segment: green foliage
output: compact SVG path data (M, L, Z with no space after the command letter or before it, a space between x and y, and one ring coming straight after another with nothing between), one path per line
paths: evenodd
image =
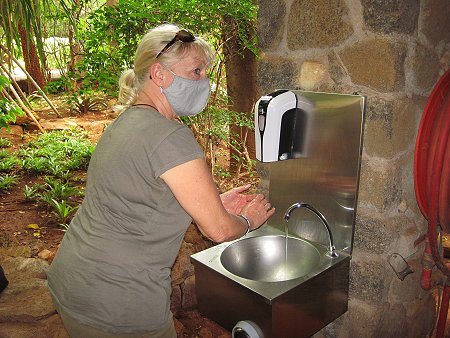
M0 172L12 172L13 170L14 169L18 167L19 162L20 162L18 158L14 156L9 156L1 160L0 165Z
M250 159L246 145L246 137L241 137L231 134L230 125L247 128L253 130L253 120L251 114L241 113L231 111L225 108L220 108L216 106L208 106L203 112L193 117L182 117L181 120L191 128L204 151L213 169L213 174L220 178L231 177L226 173L229 169L223 167L223 160L219 159L222 154L216 152L218 144L224 148L231 149L233 153L238 155L235 159L239 170L244 172L248 175L252 175L255 168L255 161Z
M173 22L207 38L219 52L223 44L222 37L223 30L228 28L224 23L224 17L232 17L236 24L228 35L235 36L241 45L257 54L256 41L254 40L256 27L256 7L251 0L214 0L210 1L196 0L158 0L145 2L138 0L119 1L116 7L103 6L92 12L87 18L78 20L78 40L83 42L83 59L77 65L78 76L74 77L82 82L81 88L93 88L113 93L117 92L117 81L122 71L132 67L134 55L137 45L143 35L151 28L164 22Z
M7 148L11 146L11 141L7 139L3 138L0 137L0 148Z
M56 216L61 226L67 230L68 226L68 221L71 216L77 211L78 207L79 206L72 206L65 200L61 200L60 202L54 199L52 199L50 204L53 208L53 212Z
M107 108L107 104L104 98L96 96L92 93L93 94L78 96L74 93L68 102L74 112L78 114L83 114L85 113L99 111Z
M6 150L0 150L0 173L2 172L9 173L13 171L14 169L18 168L20 161L16 156L12 155ZM10 141L6 139L1 139L0 137L0 148L2 147L1 145L8 147L11 145Z
M13 50L13 45L20 46L21 42L19 34L19 24L29 33L26 37L29 44L35 38L37 49L42 60L44 60L44 55L42 41L43 36L41 26L39 21L42 16L43 6L48 1L22 0L3 0L0 4L0 21L8 24L2 24L2 28L4 35L3 37L6 41L6 45L9 50Z
M45 184L42 188L43 192L40 194L42 199L47 202L53 199L66 200L74 196L78 196L82 195L79 189L66 182L62 182L62 181L58 179L54 179L51 177L45 177Z
M4 98L0 98L0 129L3 128L9 130L9 123L12 122L12 123L16 122L16 117L25 115L21 108L14 103L3 97ZM0 75L0 90L9 86L11 81L5 77Z
M22 160L22 168L33 174L49 174L63 178L67 177L68 172L79 169L86 169L95 146L87 139L87 134L79 129L70 129L72 130L55 131L42 134L34 140L27 143L19 152L19 156Z
M5 150L0 150L0 160L6 158L10 156L9 152Z
M48 176L44 178L45 184L36 184L32 186L25 185L23 193L26 200L31 201L37 201L45 206L49 207L57 218L57 219L61 226L67 229L69 219L79 207L79 203L76 197L82 197L83 193L81 190L67 182L66 182Z
M25 198L27 201L31 201L36 199L39 191L43 189L43 185L39 184L36 184L32 186L25 185L23 193Z
M3 193L7 191L12 188L13 185L17 184L19 177L16 175L4 174L6 175L0 175L0 193Z
M45 92L51 94L56 94L62 92L68 88L69 88L69 83L68 79L66 75L64 75L58 79L54 81L48 82L44 89Z
M51 69L59 69L64 70L69 62L70 51L70 47L69 43L66 39L62 38L58 38L59 35L52 35L52 37L45 40L44 47L46 54L46 58L47 66Z

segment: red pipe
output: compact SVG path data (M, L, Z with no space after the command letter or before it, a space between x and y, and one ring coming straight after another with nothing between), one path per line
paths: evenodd
M450 137L448 140L446 152L444 156L444 167L442 173L440 186L444 188L440 190L439 201L439 213L440 223L443 228L445 232L450 233L450 189L446 189L446 187L450 187ZM448 113L450 114L450 110Z
M436 328L436 338L443 338L445 333L447 314L448 314L450 295L450 286L446 285L444 288L441 300L441 307L440 309L438 322Z
M431 281L431 277L432 269L434 265L434 262L431 253L431 249L428 237L426 241L426 246L422 262L422 266L421 285L422 289L426 290L430 290L433 286L432 282Z
M431 188L432 186L429 208L429 225L428 230L431 252L437 267L447 276L450 277L450 272L446 265L443 263L441 255L437 246L437 241L438 235L436 230L439 224L439 201L440 189L448 189L448 187L440 187L443 168L448 168L448 166L444 166L444 155L445 155L450 133L450 118L445 112L450 110L450 96L448 96L445 101L440 115L438 119L441 126L439 135L435 138L436 150L431 159L434 165L433 170L430 176ZM441 212L446 212L446 209L450 206L442 206Z
M449 306L450 296L450 287L447 283L450 276L449 269L443 260L437 244L438 236L437 230L439 226L446 232L450 232L450 136L450 68L441 78L433 90L427 103L421 121L416 144L414 164L415 173L414 178L416 197L422 213L428 220L428 236L422 264L421 288L429 290L434 286L431 277L433 265L431 259L447 278L442 295L438 321L436 329L436 338L444 337L445 329Z
M448 69L435 85L424 109L418 131L415 151L414 164L414 185L417 201L420 209L425 218L428 219L429 199L429 195L431 192L431 188L429 179L432 172L435 144L433 141L433 135L440 135L437 131L441 126L437 120L436 115L442 112L442 103L446 96L448 96L450 91L450 69Z

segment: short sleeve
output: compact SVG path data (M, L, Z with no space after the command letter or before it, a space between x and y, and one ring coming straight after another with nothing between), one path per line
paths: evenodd
M191 130L186 125L182 125L167 136L156 148L152 153L150 161L156 179L168 170L177 166L195 159L204 157L204 153L197 142Z

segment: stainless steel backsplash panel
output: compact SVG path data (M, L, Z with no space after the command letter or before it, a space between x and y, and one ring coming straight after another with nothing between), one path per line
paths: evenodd
M276 209L275 215L267 222L283 231L286 223L283 218L285 212L289 206L296 202L302 202L310 204L317 208L325 216L329 223L334 237L336 248L351 253L353 239L362 144L362 133L365 98L359 95L351 95L293 91L298 95L308 98L313 104L313 109L308 127L308 156L270 163L270 182L269 189L270 201ZM320 220L306 209L298 209L293 212L289 225L289 233L326 245L328 241L326 233Z

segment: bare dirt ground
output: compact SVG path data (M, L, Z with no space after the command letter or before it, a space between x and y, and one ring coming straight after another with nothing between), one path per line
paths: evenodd
M56 221L51 211L25 199L23 191L25 185L31 186L43 178L20 174L20 180L13 188L6 193L0 194L0 247L26 246L31 248L32 257L42 258L50 262L55 254L64 234L63 230ZM77 126L89 131L89 137L95 144L105 128L115 117L111 110L91 113L72 115L67 112L59 112L64 116L58 117L49 109L38 112L39 122L45 130L62 129ZM223 338L230 337L230 333L201 315L195 310L183 314L183 318L176 318L177 332L181 322L182 328L182 337L219 337ZM33 135L41 133L33 123L26 122L24 125L11 125L11 133L0 129L0 137L11 140L12 146L4 149L14 152L23 144L31 139ZM86 172L78 172L79 176L86 176Z

